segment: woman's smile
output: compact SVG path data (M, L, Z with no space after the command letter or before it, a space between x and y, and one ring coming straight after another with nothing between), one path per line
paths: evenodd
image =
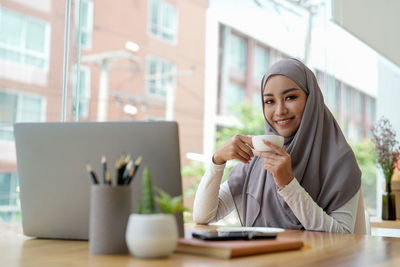
M284 119L280 119L275 121L276 125L280 126L281 127L287 126L288 125L292 122L293 118L288 118Z
M280 136L289 137L295 134L299 127L301 122L307 98L306 93L293 81L287 77L282 75L273 75L267 80L263 94L264 116L271 126L277 131Z

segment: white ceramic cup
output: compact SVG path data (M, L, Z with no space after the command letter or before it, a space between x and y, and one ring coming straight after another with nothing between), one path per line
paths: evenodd
M126 243L130 251L134 256L142 258L154 258L167 257L175 250L178 239L178 231L175 217L171 214L131 214L128 223L126 231Z
M280 147L282 147L284 142L284 138L282 136L276 135L254 135L256 136L252 136L252 143L255 151L260 152L272 151L272 149L267 146L263 141L264 140L268 141Z

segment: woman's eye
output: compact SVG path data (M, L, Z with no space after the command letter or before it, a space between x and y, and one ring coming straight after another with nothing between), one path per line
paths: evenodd
M266 104L271 104L274 102L272 101L274 100L268 99L263 102Z
M289 100L293 100L297 98L297 96L293 95L289 95L291 96L288 96L284 99Z

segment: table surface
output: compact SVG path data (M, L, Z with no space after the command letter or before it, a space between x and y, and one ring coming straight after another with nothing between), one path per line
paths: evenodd
M163 259L139 259L129 255L96 255L88 253L88 241L74 241L39 239L33 239L24 236L20 233L12 232L0 225L0 262L2 266L125 266L205 266L216 264L224 266L269 265L299 265L308 266L312 265L329 266L344 266L395 265L400 266L400 238L328 233L321 232L289 230L279 234L282 236L300 239L305 243L304 247L299 250L243 257L228 260L187 254L174 253L170 257ZM214 227L209 226L185 225L186 230L197 229L209 229Z
M396 229L400 229L400 221L399 219L395 220L382 220L381 218L377 217L371 217L370 221L371 227L378 228L387 228Z

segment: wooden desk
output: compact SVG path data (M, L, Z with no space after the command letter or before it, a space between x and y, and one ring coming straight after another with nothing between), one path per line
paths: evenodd
M400 221L399 219L395 220L382 220L381 218L375 217L371 217L370 223L372 228L387 228L396 229L400 229Z
M158 259L146 260L135 258L129 255L93 255L88 252L88 242L82 241L73 241L30 239L19 234L0 234L0 260L1 266L160 266L164 267L171 266L211 266L215 264L226 266L250 266L257 265L261 266L272 265L286 266L290 265L317 266L352 266L385 265L400 266L400 239L396 238L341 234L306 231L286 231L281 235L302 239L306 245L300 250L245 257L229 260L224 260L213 258L174 253L171 257L164 259Z

